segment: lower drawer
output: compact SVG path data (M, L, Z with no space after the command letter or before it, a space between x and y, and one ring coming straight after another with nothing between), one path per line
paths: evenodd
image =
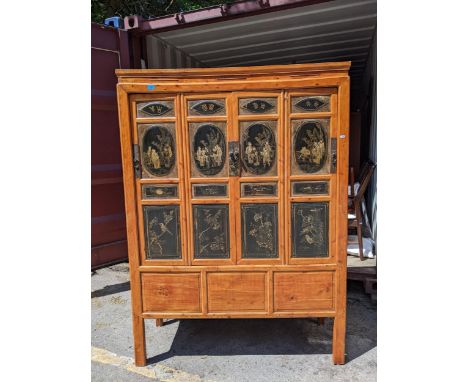
M334 272L274 272L274 312L286 311L290 312L299 311L309 311L332 310L334 306L333 292Z
M154 274L142 274L142 290L143 312L185 312L190 313L201 312L200 295L200 273L156 273Z

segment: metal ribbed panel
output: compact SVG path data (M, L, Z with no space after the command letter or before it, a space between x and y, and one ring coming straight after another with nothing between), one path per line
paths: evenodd
M181 50L204 66L212 67L221 66L241 66L353 60L351 76L357 79L362 76L376 26L376 0L336 0L322 3L240 18L223 20L213 23L173 30L157 34L158 38ZM150 58L150 67L163 67L153 66ZM155 44L155 40L149 40Z

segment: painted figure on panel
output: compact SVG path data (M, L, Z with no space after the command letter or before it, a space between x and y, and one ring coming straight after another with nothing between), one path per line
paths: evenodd
M143 150L142 154L143 158L143 163L146 170L153 175L158 176L168 175L175 163L174 146L174 140L169 130L161 126L151 126L146 132L143 138Z
M326 134L321 125L317 122L305 122L298 130L296 134L294 147L295 149L295 156L296 162L300 168L305 172L311 173L319 171L325 163L327 155L326 148Z
M275 139L274 134L270 127L263 124L253 124L246 129L243 139L243 163L247 170L255 174L263 174L269 171L272 167L274 163L276 145L275 144Z
M204 125L199 127L194 137L194 158L197 168L205 175L214 175L220 172L224 165L225 159L225 140L224 135L220 129L213 125Z

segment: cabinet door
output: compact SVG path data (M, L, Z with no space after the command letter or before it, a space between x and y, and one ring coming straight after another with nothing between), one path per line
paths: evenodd
M337 151L337 97L335 89L323 88L301 92L287 92L286 97L286 184L286 224L287 240L286 251L289 264L321 263L334 261L336 252L335 227L335 217L337 188L336 160Z
M225 93L217 94L187 95L183 97L185 144L184 151L186 167L188 203L188 229L190 240L190 258L191 264L233 264L235 260L235 247L236 243L234 225L233 196L229 178L229 157L228 150L231 126L229 115L230 93Z
M239 169L234 186L237 193L236 216L236 230L238 234L237 263L244 264L281 263L284 251L283 204L283 160L282 108L282 92L240 92L234 93L233 112L233 124L236 135L235 139L239 142Z
M133 142L136 179L136 199L139 223L141 265L182 265L187 263L186 256L186 249L187 245L185 221L185 205L183 160L182 153L183 141L181 132L180 103L180 97L175 95L133 95L131 99L133 127Z

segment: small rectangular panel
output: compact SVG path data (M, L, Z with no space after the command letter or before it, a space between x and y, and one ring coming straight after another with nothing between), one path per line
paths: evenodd
M196 273L175 274L159 273L149 274L151 273L143 273L141 277L142 281L142 290L143 312L201 312L200 299L200 275Z
M292 203L291 213L292 257L295 258L315 258L328 257L329 237L329 213L328 202L312 202L308 203Z
M265 272L222 272L210 273L207 273L207 286L208 308L208 312L232 312L255 311L266 311L266 276Z
M333 272L274 272L274 311L310 311L331 310L334 308L333 297L333 280L334 276Z
M222 259L230 257L229 244L229 205L225 204L211 204L209 205L193 205L193 218L194 240L194 258L199 259Z
M278 227L277 204L268 204L261 203L257 204L241 204L242 248L242 258L278 258L277 243Z
M296 182L292 182L292 196L303 195L328 195L329 191L329 181L298 181Z
M317 174L324 174L330 172L330 154L329 119L300 119L291 121L291 175Z
M277 97L270 97L266 98L261 97L257 98L239 98L239 115L262 114L277 114Z
M227 166L227 161L226 122L205 122L201 123L189 123L191 170L192 177L223 177L228 175Z
M178 198L178 185L157 185L143 184L142 187L142 199L151 199Z
M330 96L301 96L299 97L292 97L291 104L291 112L294 113L323 112L330 112Z
M227 197L227 184L192 184L192 192L193 198Z
M172 206L143 206L144 224L146 259L181 259L180 236L180 227L179 206L170 205Z
M277 162L278 158L277 141L277 121L245 121L240 123L240 153L242 165L242 177L277 176Z
M277 196L277 186L276 182L271 182L269 183L241 183L241 196L244 197L269 196Z
M140 151L140 155L142 166L142 178L172 178L177 177L176 144L176 131L174 123L155 123L153 124L138 124L138 130Z
M226 115L225 99L208 99L204 100L188 100L188 116L201 116Z

